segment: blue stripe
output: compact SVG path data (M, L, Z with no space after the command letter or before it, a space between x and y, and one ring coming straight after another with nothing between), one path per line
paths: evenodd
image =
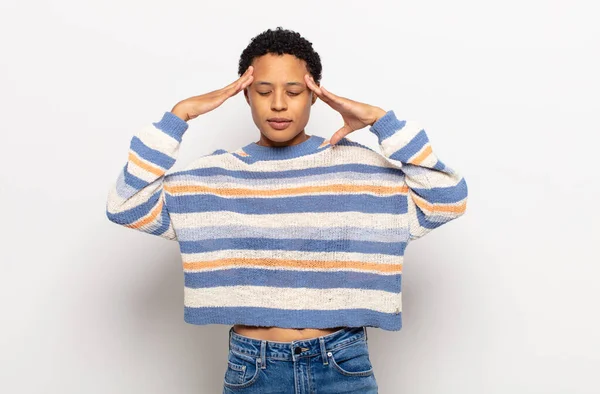
M254 171L232 170L216 167L200 168L173 172L168 176L181 175L192 175L200 177L206 176L225 175L236 178L251 179L259 179L263 180L293 178L324 174L337 173L346 171L370 174L389 174L403 176L399 169L391 167L384 167L362 164L343 164L312 168L304 168L295 170L275 171Z
M151 195L147 201L137 206L127 210L115 213L106 212L108 218L113 222L121 224L129 224L133 223L149 213L156 205L160 197L161 191L160 189Z
M171 212L176 213L207 212L223 210L245 214L272 214L318 212L346 212L355 211L366 213L402 214L407 212L407 195L373 196L364 194L348 195L339 195L334 194L322 195L253 198L229 198L208 194L184 195L172 196L166 193L166 200Z
M146 181L139 178L132 174L128 171L128 165L127 163L123 169L125 183L135 189L140 190L147 186L150 183Z
M175 164L175 160L169 156L159 151L149 147L142 142L137 136L134 136L131 141L130 148L142 158L167 170Z
M453 170L449 168L447 168L445 164L441 161L438 159L436 163L433 167L433 169L440 171L444 171L444 172L452 174L453 172Z
M396 116L394 111L390 110L383 116L374 123L369 129L372 132L378 137L379 145L384 140L394 134L400 130L405 126L406 122L405 120L399 120Z
M456 186L444 187L435 187L427 189L421 188L411 188L415 193L426 200L430 203L456 203L466 198L468 194L467 186L463 177Z
M424 130L422 130L414 136L408 144L394 152L389 156L392 159L400 161L404 163L408 162L408 160L423 148L429 141L427 136Z
M406 242L382 242L347 240L327 240L305 239L300 238L280 239L266 238L263 237L259 238L220 238L211 240L193 241L179 241L180 253L194 253L209 252L227 249L236 250L280 250L295 251L318 252L329 252L339 250L346 252L368 253L377 254L378 253L397 256L403 256L406 246Z
M126 166L125 166L121 172L120 172L115 185L116 191L121 199L125 200L129 198L138 192L139 190L129 185L125 181Z
M441 221L431 221L418 206L416 206L417 220L418 218L419 225L427 229L431 230L436 228L451 220L453 218L449 217L444 217L445 220Z
M319 289L340 288L354 288L385 291L397 293L401 291L401 274L389 275L362 272L342 271L329 271L313 272L300 270L280 269L279 270L258 268L237 268L233 269L212 270L208 272L184 272L185 286L189 288L202 288L224 286L235 286L246 285L255 286L307 288Z
M184 306L184 321L191 324L201 325L214 324L232 325L234 324L255 325L260 322L261 326L272 326L284 328L304 328L308 327L321 328L342 326L353 327L371 326L391 331L399 331L402 326L402 313L385 313L363 308L335 310L290 310L271 308L249 307L228 307L224 306L195 308Z

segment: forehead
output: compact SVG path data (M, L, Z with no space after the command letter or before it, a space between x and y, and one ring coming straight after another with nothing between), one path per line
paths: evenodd
M271 53L258 57L253 60L252 65L254 68L253 74L255 80L263 80L275 83L281 82L284 83L292 79L303 80L303 76L308 72L305 61L298 58L292 55L286 54L282 55L272 54Z

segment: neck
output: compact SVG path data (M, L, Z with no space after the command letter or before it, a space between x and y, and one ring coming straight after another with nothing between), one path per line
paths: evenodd
M241 148L246 154L245 158L250 162L265 160L280 160L291 159L313 154L325 149L328 144L323 144L325 138L315 135L308 136L302 132L299 138L294 138L293 140L287 141L285 145L262 145L269 142L262 139L257 142L253 142Z
M271 147L280 147L296 145L305 141L311 137L306 134L304 130L298 134L290 140L281 142L271 140L262 134L259 140L256 144L260 146Z

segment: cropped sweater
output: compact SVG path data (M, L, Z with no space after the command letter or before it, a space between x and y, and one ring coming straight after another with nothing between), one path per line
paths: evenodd
M131 138L128 159L108 193L106 213L110 222L179 242L184 278L184 321L193 324L237 324L291 328L328 328L342 326L370 326L392 331L400 330L402 325L402 268L407 244L465 213L467 201L467 186L462 176L438 159L423 128L417 122L400 120L389 110L368 129L377 136L381 153L346 137L333 146L325 138L315 135L298 144L284 147L266 147L253 142L233 151L219 149L196 159L183 170L170 172L189 123L166 111L160 120L140 128Z

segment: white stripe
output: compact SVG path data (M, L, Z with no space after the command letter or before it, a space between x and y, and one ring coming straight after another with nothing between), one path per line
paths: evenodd
M427 172L422 171L423 166L427 165L426 163L422 163L422 165L404 164L403 169L406 175L406 181L410 187L415 188L449 187L455 186L462 180L462 175L455 171L450 174L443 171L439 171L431 170ZM435 165L430 162L431 166Z
M340 251L330 252L284 251L286 250L246 250L248 249L234 250L229 249L209 252L193 253L181 253L183 263L194 262L205 262L230 258L267 259L275 257L278 259L300 260L337 261L358 261L377 264L403 264L403 256L394 256L383 254L369 254L354 252L344 252ZM224 269L220 266L218 269ZM286 269L282 266L281 269Z
M396 151L402 148L408 144L423 128L419 121L412 121L408 120L405 124L403 128L385 139L381 141L380 146L383 154L388 157Z
M136 135L146 146L166 154L171 157L177 157L173 154L178 150L180 143L170 136L150 123L145 125L139 129Z
M148 185L137 193L125 199L120 196L114 184L109 191L109 194L107 200L107 210L111 213L122 212L138 206L148 201L149 197L157 191L161 186L160 180L158 180ZM143 217L146 218L154 207L152 207L148 213ZM164 198L163 194L160 198Z
M399 171L395 174L387 173L383 173L379 174L354 172L353 171L345 172L341 172L314 175L310 175L285 178L272 178L272 183L276 183L279 187L291 187L319 185L348 184L352 185L359 184L364 184L373 185L374 176L377 176L377 185L392 186L401 186L404 179L404 174ZM257 190L265 189L272 190L272 184L264 179L254 178L241 178L225 175L204 176L198 175L184 174L186 175L170 175L168 182L174 185L189 184L198 185L213 186L217 185L221 188L245 188ZM264 185L266 181L269 185Z
M320 289L300 288L286 288L259 286L223 286L219 287L199 288L184 288L184 305L190 307L257 307L293 310L337 310L363 308L385 313L394 313L397 309L401 310L401 293L394 293L378 290L355 289L345 288Z
M210 212L198 212L180 213L170 212L171 219L175 223L177 228L223 225L252 226L275 228L288 228L296 226L305 227L353 227L362 223L372 228L385 229L395 226L403 226L406 222L406 214L364 213L355 211L349 212L310 212L275 214L247 214L228 211L214 211Z
M375 242L396 242L406 236L406 229L399 227L391 227L387 229L375 229L368 227L358 225L353 227L333 227L325 229L313 226L307 227L281 228L275 228L252 226L239 226L235 225L229 226L217 225L209 227L202 227L180 228L178 232L179 239L183 241L191 241L212 240L226 238L259 238L282 239L301 239L322 240L351 240Z
M333 200L337 198L343 199L345 196L358 195L383 196L385 197L396 196L406 196L407 192L397 190L403 187L404 183L381 182L355 183L350 184L346 182L334 182L326 184L290 185L279 185L277 190L272 189L276 180L269 182L264 182L263 186L254 187L235 185L230 185L214 184L210 185L202 184L174 184L169 181L169 187L186 186L215 188L217 190L213 191L176 190L168 195L177 196L208 194L230 199L251 198L276 199L284 197L310 196L329 195ZM301 187L312 187L324 188L320 190L306 191L307 190L290 193L286 193L285 190ZM395 190L388 190L380 192L376 189L366 190L352 190L351 188L362 187L389 187L397 189ZM245 192L242 194L232 194L228 191L221 194L218 190L224 188L240 189ZM339 185L350 188L338 190ZM273 192L273 194L269 193L262 194L261 191L266 191Z
M170 175L176 174L182 171L213 167L219 167L225 170L240 171L240 170L261 172L300 170L325 167L333 165L356 164L362 164L385 167L390 167L384 156L377 152L365 147L357 146L346 146L340 145L333 148L329 148L314 154L298 157L291 160L274 160L258 161L250 165L243 162L238 158L231 154L227 154L208 156L203 156L193 161L182 170L172 172Z

